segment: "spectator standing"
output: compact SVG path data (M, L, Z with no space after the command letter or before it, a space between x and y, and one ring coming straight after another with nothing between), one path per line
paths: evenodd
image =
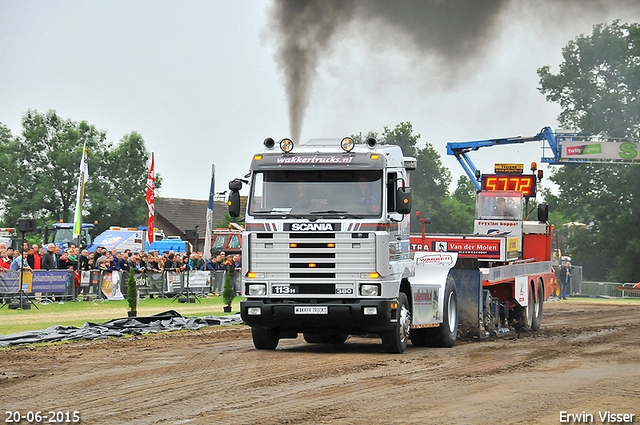
M178 254L174 257L176 262L176 270L177 272L181 272L187 269L188 267L188 256L187 258L186 256L187 260L186 264L182 256Z
M165 260L163 256L158 256L157 258L156 256L157 264L157 271L162 273L164 270L165 264Z
M57 259L55 254L56 246L52 243L47 246L47 250L44 255L41 263L42 269L46 270L57 269Z
M117 255L119 256L118 265L119 270L123 271L124 272L128 272L130 271L129 258L129 252L125 251L124 253Z
M159 260L156 253L153 252L149 254L147 265L149 271L156 272L161 272L161 268L159 264Z
M73 269L73 265L71 261L69 259L69 253L65 250L61 255L60 259L58 260L58 264L57 268L60 269Z
M28 251L23 252L21 256L20 251L14 251L14 259L11 264L10 269L11 271L15 271L26 270L32 271L32 269L29 265L27 259Z
M78 250L79 249L74 246L73 246L69 248L68 253L68 257L69 261L71 264L73 269L76 270L78 269Z
M97 262L96 259L96 251L93 251L88 254L88 266L90 270L94 270L98 268Z
M87 250L83 249L79 259L80 264L79 265L80 270L85 271L86 271L90 270L89 261L89 255Z
M33 244L30 251L29 250L28 259L29 264L32 269L37 270L41 269L41 263L42 257L39 251L39 247L37 244Z
M220 270L220 268L219 257L215 256L212 256L205 264L202 269L202 270L209 271L215 271Z
M571 274L570 269L571 265L568 260L565 265L561 267L560 274L560 298L563 300L567 300L566 295L570 293L570 288Z
M177 267L177 261L175 260L175 256L173 253L169 253L166 258L164 262L164 270L167 271L176 271Z
M110 273L112 272L111 261L108 255L106 256L100 257L98 260L98 269L105 273Z
M12 262L12 259L8 258L6 249L1 249L0 252L0 268L7 270L9 270Z
M200 270L205 265L205 261L202 257L202 253L192 253L190 257L190 264L192 269L196 270Z
M235 254L232 259L234 268L234 271L239 272L241 272L242 267L242 263L240 254Z
M134 261L134 268L135 272L140 273L146 272L147 270L146 265L142 260L140 255L136 255Z

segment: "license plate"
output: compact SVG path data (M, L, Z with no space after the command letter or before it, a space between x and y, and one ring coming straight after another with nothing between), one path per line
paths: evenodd
M297 314L328 314L328 306L295 306L294 309L294 313Z

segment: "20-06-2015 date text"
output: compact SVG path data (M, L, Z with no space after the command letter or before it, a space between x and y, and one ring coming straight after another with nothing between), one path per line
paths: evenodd
M24 412L18 411L5 411L5 423L12 423L16 424L25 422L29 423L42 424L65 423L81 423L80 412L78 411L28 411Z

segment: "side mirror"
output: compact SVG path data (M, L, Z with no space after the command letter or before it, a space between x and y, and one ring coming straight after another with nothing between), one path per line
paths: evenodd
M233 179L235 180L230 181L228 186L231 191L240 191L242 187L242 181L238 179Z
M409 214L411 211L411 191L409 187L399 187L396 192L396 212L400 214Z
M230 216L235 218L240 216L240 195L239 191L242 187L242 181L237 179L230 182L228 186L231 192L230 192L228 200L228 209Z
M538 207L538 221L541 222L547 222L548 220L548 204L539 204Z

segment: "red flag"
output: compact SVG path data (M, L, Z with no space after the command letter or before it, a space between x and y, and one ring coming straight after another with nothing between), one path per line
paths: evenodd
M151 166L146 185L147 189L146 194L146 201L148 208L148 240L149 244L154 243L154 219L155 213L154 209L155 201L155 180L154 161L154 157L152 152L152 159Z

